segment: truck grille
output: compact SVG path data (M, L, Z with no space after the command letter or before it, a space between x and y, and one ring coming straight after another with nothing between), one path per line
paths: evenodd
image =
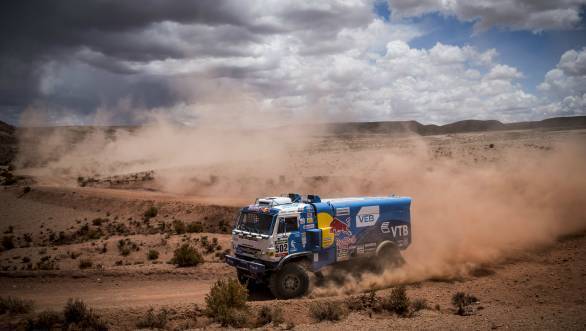
M252 256L256 256L260 253L260 249L239 245L237 248L236 252L240 254L244 254Z

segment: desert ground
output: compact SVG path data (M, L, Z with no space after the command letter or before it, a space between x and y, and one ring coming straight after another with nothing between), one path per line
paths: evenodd
M0 229L3 233L3 250L0 254L0 295L34 301L34 308L25 314L0 314L0 329L26 329L25 320L44 310L61 311L69 298L80 298L114 330L135 329L150 309L167 311L165 329L224 328L205 312L205 297L216 280L235 276L235 271L223 262L223 255L230 253L230 230L239 207L252 203L257 196L296 192L332 197L356 195L400 194L413 197L413 243L403 254L407 264L381 273L366 272L362 275L332 275L303 299L275 300L266 289L250 294L248 305L252 316L264 306L281 308L283 320L259 327L265 328L378 330L384 328L409 329L549 329L582 330L586 328L586 129L549 129L545 128L423 135L352 132L315 135L299 141L282 132L275 153L265 141L257 148L236 143L222 147L226 154L237 155L226 159L223 153L198 153L196 162L178 152L181 137L165 136L173 151L158 157L168 146L155 147L147 161L127 156L144 147L151 132L131 136L136 145L116 145L116 140L85 138L75 149L68 136L48 140L53 152L43 155L34 140L42 134L23 134L20 158L12 171L18 182L0 188ZM385 297L403 285L410 300L423 299L427 303L405 317L375 308L373 302ZM186 242L201 252L204 262L194 267L178 267L171 262L175 249ZM310 314L311 307L332 302L345 309L338 321L318 321ZM456 292L469 293L476 298L464 316L458 315L451 299ZM218 141L208 142L218 151ZM43 133L55 138L55 132Z

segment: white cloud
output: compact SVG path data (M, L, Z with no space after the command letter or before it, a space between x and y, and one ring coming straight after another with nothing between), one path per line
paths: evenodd
M549 114L576 115L582 115L586 114L586 47L579 51L573 50L566 51L561 57L559 62L556 67L547 73L544 80L539 86L539 90L549 97L552 103L545 108L545 112Z
M475 30L480 31L495 27L508 28L514 30L527 30L537 32L545 30L563 30L575 28L579 24L581 7L586 4L586 0L558 0L554 1L544 0L502 0L498 1L484 0L477 1L463 0L425 0L421 1L403 0L388 0L394 18L419 16L424 14L436 12L446 15L452 15L463 21L475 22Z

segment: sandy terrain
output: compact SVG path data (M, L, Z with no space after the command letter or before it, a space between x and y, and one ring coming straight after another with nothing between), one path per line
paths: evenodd
M79 166L77 154L41 166L18 170L18 174L31 176L35 183L26 181L0 190L0 229L5 237L13 237L14 248L0 252L0 293L35 300L35 310L60 309L69 297L80 298L103 315L113 329L134 329L136 321L151 307L173 309L168 328L218 327L201 314L205 296L216 279L234 276L234 271L221 262L221 256L230 248L229 227L240 205L248 204L256 196L294 191L332 196L398 193L413 196L413 245L404 254L407 264L399 269L355 278L348 276L344 284L329 283L313 291L308 298L278 302L263 292L253 296L249 304L255 309L263 305L282 307L285 319L299 329L499 329L586 329L585 299L586 288L586 130L519 130L427 136L390 136L382 134L356 134L314 137L301 149L289 150L278 163L267 164L270 156L258 155L259 159L225 160L210 156L209 162L186 166L178 160L169 160L169 167L156 167L158 160L138 163L127 159L112 173ZM383 313L353 312L341 322L314 322L308 312L309 302L347 301L374 286L382 297L397 285L406 284L409 297L426 299L430 307L406 319ZM203 251L215 237L218 246L204 256L205 263L196 267L178 268L168 262L179 244L189 242ZM479 300L470 316L456 316L449 300L457 290L473 293ZM174 225L176 220L202 225L198 232L178 234ZM152 180L126 181L134 173L155 169ZM0 324L9 329L22 317L1 315ZM123 256L118 245L121 239L134 244L129 254ZM143 212L154 205L159 214L145 222ZM160 253L156 261L147 259L149 249ZM260 162L268 166L255 171L247 171ZM91 266L80 269L81 260L91 261ZM84 176L84 184L80 186L79 176ZM99 167L107 170L108 162Z

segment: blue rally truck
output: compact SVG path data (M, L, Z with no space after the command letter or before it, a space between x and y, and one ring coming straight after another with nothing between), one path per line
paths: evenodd
M308 195L304 201L299 194L290 194L286 197L270 197L257 199L255 204L241 209L232 232L232 249L234 256L226 255L226 262L237 269L238 279L242 284L266 284L277 298L286 299L304 295L309 289L309 272L318 273L323 267L354 263L362 258L384 262L394 262L401 259L400 251L405 249L411 244L410 198L394 196L323 199L315 195Z

